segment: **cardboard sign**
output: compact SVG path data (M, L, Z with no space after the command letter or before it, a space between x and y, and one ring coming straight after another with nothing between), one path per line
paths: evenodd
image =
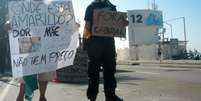
M11 59L13 75L15 77L19 77L46 72L54 71L57 69L68 66L73 64L73 62L75 55L77 46L78 34L76 26L72 3L72 0L54 0L50 2L39 1L29 0L25 1L24 0L20 1L13 1L9 2L9 17L10 21L11 29L9 33L10 48L11 54Z
M125 22L127 18L127 14L122 12L107 11L101 10L95 10L94 13L92 31L92 35L95 36L113 37L126 37L126 29Z

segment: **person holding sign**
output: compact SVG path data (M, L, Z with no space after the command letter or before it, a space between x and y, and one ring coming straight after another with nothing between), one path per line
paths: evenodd
M83 37L83 42L84 46L83 48L87 50L89 58L88 69L89 85L88 83L87 96L89 100L90 101L95 101L98 93L99 81L99 74L101 65L103 67L104 83L104 89L106 100L107 101L123 101L123 99L122 99L115 94L115 90L117 86L116 77L115 79L116 65L116 55L114 37L109 36L109 37L104 35L102 36L100 35L96 36L93 30L94 24L94 16L94 12L95 10L112 11L116 12L116 6L112 4L109 0L95 0L87 7L84 20L85 20L85 25ZM127 26L129 24L128 23L125 18L123 27Z
M47 88L48 82L54 79L55 71L62 68L72 65L74 60L77 46L78 34L73 8L72 0L17 0L12 1L12 0L8 2L8 11L11 30L9 32L9 38L11 58L11 63L12 67L13 77L18 78L23 78L23 80L20 80L20 92L17 101L23 101L25 95L26 100L31 101L32 99L34 90L36 90L39 82L40 97L39 101L46 101L45 93Z
M34 90L38 89L38 86L36 85L40 84L39 85L40 96L39 101L47 101L46 97L45 96L46 91L47 87L49 81L51 81L55 78L56 74L55 74L56 72L54 71L52 72L42 73L40 74L28 76L26 76L22 78L18 78L18 80L20 84L20 88L19 93L17 97L16 101L24 101L24 95L25 97L28 101L32 99L33 95L32 95ZM11 22L7 21L4 26L4 30L8 31L11 30L10 23ZM31 96L26 96L26 95L30 95ZM27 88L28 86L28 90ZM38 81L38 84L37 83ZM30 87L31 86L33 87Z
M38 89L39 88L40 94L40 96L39 101L47 101L46 96L45 96L48 83L48 82L53 80L54 78L55 80L56 73L54 70L53 72L49 72L37 74L35 75L25 76L21 78L17 78L17 79L20 84L20 88L16 101L24 101L24 96L27 101L32 101L33 94L34 90ZM21 43L21 47L28 47L23 49L22 54L24 50L25 53L26 52L30 52L30 44L28 40L22 40L24 41L22 45ZM7 17L7 20L5 24L4 25L4 30L8 32L10 29L11 31L11 26L10 22ZM36 1L42 1L40 0L33 0ZM39 84L39 87L38 86Z

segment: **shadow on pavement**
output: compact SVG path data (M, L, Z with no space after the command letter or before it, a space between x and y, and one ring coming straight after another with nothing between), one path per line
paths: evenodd
M193 71L191 70L181 70L173 69L164 70L167 72L172 72L185 71Z
M126 75L122 75L119 73L127 73L136 72L134 71L124 70L118 69L117 72L117 74L120 74L116 76L117 82L122 83L126 83L130 85L137 85L139 84L129 82L127 81L140 80L145 80L145 78L136 77L132 77L128 75L124 74ZM88 79L87 77L81 78L74 78L72 77L67 80L68 81L57 82L55 83L65 84L76 85L80 86L81 85L88 85ZM99 84L103 84L104 81L103 80L102 72L99 73L101 73L100 75L100 79ZM127 82L124 82L125 81Z
M119 84L123 84L135 86L138 86L139 84L132 82L121 82L123 83L120 82Z
M120 76L116 77L117 79L117 81L121 82L122 81L126 81L133 80L131 81L136 80L134 81L138 80L136 81L145 80L145 78L136 77L126 76Z
M119 70L119 69L115 72L118 73L125 73L132 72L134 71L124 70Z

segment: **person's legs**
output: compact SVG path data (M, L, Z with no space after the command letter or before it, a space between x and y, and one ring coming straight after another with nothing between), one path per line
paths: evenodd
M104 90L106 99L110 99L111 99L116 96L115 91L117 83L116 80L115 76L116 68L116 62L114 60L110 59L105 61L104 60L103 68L104 72L103 70L104 78ZM111 100L107 100L109 101Z
M48 82L49 81L43 81L39 80L39 85L40 97L39 101L47 101L45 95ZM24 101L25 85L26 84L22 83L20 85L20 90L16 101ZM18 81L23 82L23 80L21 79Z
M116 53L115 49L114 40L110 39L112 40L108 39L110 40L104 41L107 42L105 45L104 57L103 61L104 77L104 89L106 100L107 101L123 101L122 99L117 96L116 97L115 90L117 86L116 77L115 79L116 67Z
M104 49L103 45L100 44L102 44L102 40L99 39L101 38L96 38L94 37L90 39L88 45L87 50L89 59L88 68L88 79L89 77L88 83L87 96L90 101L95 101L98 93L99 87L99 74L100 70L101 62L102 53Z
M88 72L88 79L89 77L88 82L87 96L90 101L95 101L98 93L99 85L99 67L101 66L98 66L97 62L90 61L89 63Z
M47 87L48 81L39 81L39 86L40 96L39 101L47 101L45 95Z
M49 72L40 74L38 75L38 79L39 83L38 81L39 85L39 89L40 95L39 101L47 101L46 96L45 96L48 84L48 81L50 81L54 79L56 74L56 73L54 70L53 72Z
M20 90L17 98L16 101L24 101L24 94L25 86L22 82L20 85Z

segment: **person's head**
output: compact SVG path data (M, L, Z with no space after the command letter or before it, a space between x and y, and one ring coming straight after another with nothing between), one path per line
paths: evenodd
M103 2L108 1L110 0L93 0L97 2Z
M101 3L101 2L105 2L110 3L110 1L108 0L94 0L94 2Z
M109 5L114 5L109 1L111 0L94 0L93 3L101 3Z

